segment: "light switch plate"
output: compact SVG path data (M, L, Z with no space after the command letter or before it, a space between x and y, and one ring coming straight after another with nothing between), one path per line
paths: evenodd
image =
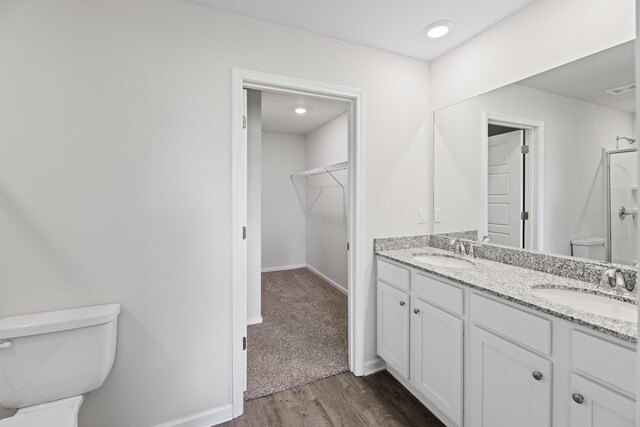
M419 208L418 211L418 224L424 224L425 222L425 209L423 208Z
M435 223L439 223L441 220L441 209L439 208L434 208L434 221Z

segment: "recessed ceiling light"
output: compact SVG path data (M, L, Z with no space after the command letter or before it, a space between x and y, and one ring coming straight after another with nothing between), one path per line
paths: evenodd
M305 114L307 113L307 109L303 107L296 107L294 110L295 113L301 115Z
M453 25L452 21L442 20L443 21L438 21L431 24L426 27L423 32L426 36L433 39L440 38L444 36L449 32Z

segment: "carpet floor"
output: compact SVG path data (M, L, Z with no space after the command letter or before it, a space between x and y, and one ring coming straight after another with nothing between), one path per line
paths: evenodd
M245 400L253 399L296 387L349 370L348 357L348 322L347 297L343 294L307 269L300 269L262 273L262 309L263 323L248 327L248 374Z

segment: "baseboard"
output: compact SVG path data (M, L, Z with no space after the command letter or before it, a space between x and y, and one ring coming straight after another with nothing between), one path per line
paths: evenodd
M248 326L251 325L259 324L263 322L263 320L262 316L256 316L258 317L250 318L247 320L247 324Z
M381 358L377 357L375 359L367 361L364 364L364 376L369 375L386 369L386 363Z
M205 411L156 425L155 427L208 427L220 424L233 419L233 406L231 404Z
M318 276L341 292L346 295L348 295L348 291L336 282L320 272L316 269L307 264L306 268L313 273Z
M304 264L298 264L296 265L280 266L276 267L272 267L262 268L261 272L264 273L269 272L282 271L294 269L304 268L307 266Z

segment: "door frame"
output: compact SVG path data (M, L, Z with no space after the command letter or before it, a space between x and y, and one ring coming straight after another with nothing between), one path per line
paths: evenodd
M489 124L509 127L524 130L524 139L529 147L529 152L525 157L525 196L527 211L531 213L530 220L525 222L525 250L544 251L543 224L544 220L542 216L544 204L543 194L544 190L544 125L543 121L484 111L482 115L481 157L480 177L481 187L481 209L480 222L478 228L480 237L488 234L488 145L489 140L488 131Z
M243 340L247 330L246 306L247 290L247 260L246 241L242 237L242 227L246 225L246 200L247 146L242 127L243 103L243 89L267 90L283 93L301 94L350 101L349 122L348 176L350 188L348 195L349 210L348 237L349 244L348 297L349 367L355 376L364 375L364 309L365 297L363 287L365 280L364 233L364 160L363 123L364 91L357 89L234 67L232 71L232 178L232 230L231 234L232 268L232 400L234 418L242 415L244 408L243 394L246 371L244 360Z

